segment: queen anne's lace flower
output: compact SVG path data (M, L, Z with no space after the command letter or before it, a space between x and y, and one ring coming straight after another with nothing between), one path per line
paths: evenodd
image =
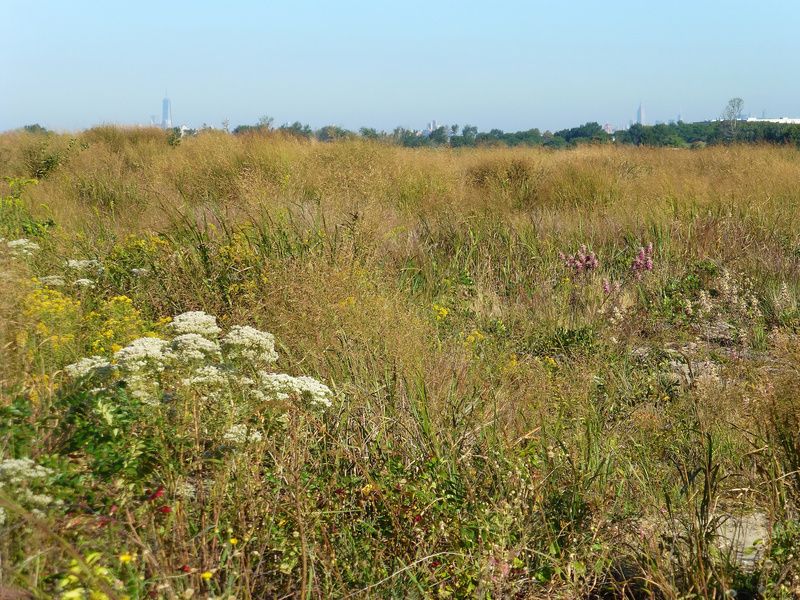
M37 243L25 238L8 241L6 244L9 249L13 254L20 255L30 255L35 251L40 249L40 247Z
M53 471L46 467L39 465L30 458L25 457L17 459L5 459L0 462L0 483L5 483L13 485L19 485L26 484L34 480L43 479L51 475Z
M101 264L98 260L94 259L70 259L66 261L66 266L71 269L78 270L95 270L100 273L103 269Z
M144 370L150 367L159 371L163 370L165 363L174 358L169 348L168 342L160 338L144 337L132 341L129 345L116 352L114 357L118 364L128 372L136 372Z
M187 362L203 360L207 358L218 358L220 353L220 348L218 343L207 339L201 335L194 333L185 333L174 338L171 344L172 349L179 360Z
M126 396L142 403L156 406L176 395L194 390L202 396L201 405L214 406L239 396L258 402L293 399L315 406L331 406L333 393L327 386L311 377L276 374L258 370L277 359L274 336L248 326L234 326L218 343L217 336L220 330L213 316L197 311L178 315L168 327L175 336L170 340L153 337L138 338L116 352L112 363L100 356L87 357L65 367L65 372L76 380L92 375L115 376L104 381L95 380L93 394L101 394L122 381ZM256 432L252 436L259 437L262 433Z
M247 326L233 326L227 334L222 339L223 345L229 357L234 360L240 358L261 363L273 363L279 358L275 349L275 339L272 334Z
M74 285L81 287L91 288L95 286L95 284L94 280L86 278L80 278L80 279L75 280Z
M0 487L5 495L11 495L16 501L33 514L40 517L44 516L43 510L52 505L60 505L64 503L60 500L55 500L51 495L35 492L32 487L40 487L46 482L42 481L52 475L53 470L38 464L30 458L25 457L17 459L5 459L0 461ZM4 511L0 510L0 526L5 522L7 515Z
M175 491L175 496L184 500L193 500L196 496L196 489L195 485L190 482L186 481L181 481L176 484Z
M112 366L108 360L101 356L84 357L75 363L65 366L64 370L68 375L76 379L90 375L97 374L104 375L110 373Z
M175 316L169 326L172 331L177 335L193 333L209 338L215 338L221 330L217 325L215 317L202 311L191 311Z
M56 275L51 275L49 276L45 276L39 277L39 281L42 285L51 286L62 286L66 285L66 281L63 277Z
M227 381L224 371L219 367L212 365L204 365L193 372L191 376L183 379L182 384L186 386L223 386Z
M279 400L286 399L293 395L297 395L303 400L313 404L327 407L331 406L333 394L329 387L315 379L307 376L294 377L286 374L280 374L261 372L260 377L261 388L265 394Z
M263 436L261 432L256 430L249 431L247 426L243 424L237 424L230 427L223 436L223 440L232 444L238 445L242 445L248 442L258 442L262 440Z

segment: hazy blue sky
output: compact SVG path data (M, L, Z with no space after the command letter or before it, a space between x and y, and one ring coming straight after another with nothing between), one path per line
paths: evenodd
M747 113L800 117L800 79L798 75L800 4L797 0L545 1L541 0L476 2L443 0L365 1L243 1L0 0L0 74L0 131L35 122L57 129L77 129L104 122L147 123L151 114L158 114L165 89L172 99L174 122L190 124L255 123L260 115L272 115L277 123L299 120L315 126L338 124L352 129L364 125L390 129L397 125L420 128L429 120L511 130L527 128L556 129L591 121L626 126L642 100L649 122L683 116L685 121L717 117L730 96L742 96Z

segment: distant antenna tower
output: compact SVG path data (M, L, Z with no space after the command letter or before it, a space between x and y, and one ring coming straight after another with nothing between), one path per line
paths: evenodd
M165 96L162 102L162 116L161 127L164 129L168 129L172 128L172 120L171 101L167 96L165 91Z

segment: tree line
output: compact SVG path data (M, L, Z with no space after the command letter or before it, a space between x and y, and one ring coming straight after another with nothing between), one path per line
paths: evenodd
M712 121L690 122L676 122L652 125L633 124L628 129L607 133L598 122L589 122L576 127L550 132L535 128L521 131L508 132L498 129L483 132L471 124L461 127L457 125L443 126L424 132L398 127L389 132L363 127L357 132L332 125L315 130L308 125L297 122L273 128L263 124L238 126L232 132L237 135L274 131L289 135L322 141L330 141L360 137L410 147L437 147L538 146L552 148L573 147L582 144L618 144L684 148L727 143L763 143L800 145L800 125L764 122L753 122L737 119L722 119Z
M315 129L298 121L274 127L270 118L262 118L256 125L238 125L231 131L235 135L254 135L278 132L280 134L325 142L361 138L409 147L515 147L519 146L557 148L573 147L582 144L619 144L644 146L685 148L726 143L763 143L800 145L800 125L764 122L752 122L734 118L687 123L682 121L653 125L634 124L627 129L608 133L595 121L580 126L551 132L535 128L522 131L508 132L498 129L483 132L473 125L450 125L423 132L399 127L390 132L365 127L356 132L334 125ZM170 143L179 143L181 136L197 134L198 130L183 131L175 128L169 132ZM23 130L37 134L48 134L48 130L38 124L24 126Z

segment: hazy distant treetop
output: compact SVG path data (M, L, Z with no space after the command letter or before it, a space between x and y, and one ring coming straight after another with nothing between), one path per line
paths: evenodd
M49 130L37 123L31 124L23 126L23 130L29 133L40 134L50 133Z

